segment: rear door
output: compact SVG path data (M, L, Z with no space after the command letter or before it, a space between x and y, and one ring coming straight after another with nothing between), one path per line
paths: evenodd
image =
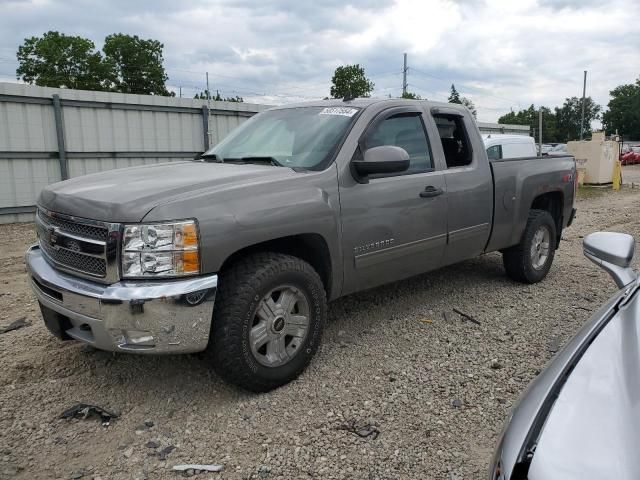
M423 110L417 106L389 108L377 115L368 126L360 139L354 158L359 159L367 148L384 145L392 145L402 147L409 153L411 162L408 171L399 174L371 176L368 183L344 182L340 190L344 253L345 293L372 287L404 278L437 268L441 265L446 241L447 215L446 186L442 169L435 163L425 128Z
M491 230L493 207L493 181L483 142L477 133L477 128L472 120L456 110L439 107L432 112L439 139L437 149L442 151L447 166L444 175L447 190L448 220L448 239L443 262L448 264L477 256L483 252L488 241Z

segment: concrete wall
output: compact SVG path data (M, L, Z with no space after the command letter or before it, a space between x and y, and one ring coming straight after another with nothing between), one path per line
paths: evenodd
M72 177L116 168L192 158L223 138L233 129L250 117L269 106L231 102L211 102L210 112L205 100L48 88L9 83L0 83L0 223L30 220L39 191L48 184ZM205 134L208 122L210 138Z

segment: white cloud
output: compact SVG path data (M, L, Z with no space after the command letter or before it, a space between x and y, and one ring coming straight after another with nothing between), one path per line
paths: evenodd
M347 44L356 48L371 47L377 47L381 44L390 43L405 43L409 52L422 53L428 52L447 31L458 26L461 20L460 9L456 4L446 0L434 0L427 2L423 0L402 0L394 3L381 11L372 11L368 13L368 26L361 31L350 34L346 39Z
M91 38L99 48L108 33L123 32L157 39L165 43L165 63L170 77L169 84L191 95L205 86L205 72L209 71L211 87L227 95L241 95L247 100L275 103L327 96L334 67L346 63L361 63L375 83L377 95L400 94L403 51L409 53L409 89L437 101L447 98L451 82L478 105L479 119L493 121L512 108L524 108L532 103L559 106L567 96L581 96L583 70L589 70L588 93L600 104L607 105L609 91L619 84L633 82L640 74L640 39L629 19L640 18L640 4L635 0L613 0L605 3L593 0L333 0L302 2L298 0L183 0L157 0L94 2L87 0L0 0L0 78L14 78L16 49L26 36L40 35L50 29Z

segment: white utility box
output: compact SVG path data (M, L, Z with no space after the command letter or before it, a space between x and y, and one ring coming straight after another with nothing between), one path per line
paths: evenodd
M567 150L569 154L575 157L577 168L585 168L584 184L607 184L612 183L612 176L615 162L619 156L619 143L614 141L607 141L604 132L593 133L591 141L572 141L567 143Z

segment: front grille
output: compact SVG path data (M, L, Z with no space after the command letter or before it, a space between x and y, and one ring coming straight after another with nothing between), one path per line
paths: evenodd
M95 276L104 277L106 274L106 260L90 256L64 249L59 249L53 248L45 242L40 241L40 246L52 261L64 267L67 267L80 272Z
M54 267L73 272L80 276L86 277L105 283L111 283L118 281L117 252L119 225L115 224L107 224L90 220L86 220L38 209L36 220L36 228L38 235L39 244L45 257Z
M58 217L51 216L40 210L38 210L38 215L45 225L56 227L66 232L83 237L96 240L105 241L107 240L108 233L107 229L103 227L74 222Z

